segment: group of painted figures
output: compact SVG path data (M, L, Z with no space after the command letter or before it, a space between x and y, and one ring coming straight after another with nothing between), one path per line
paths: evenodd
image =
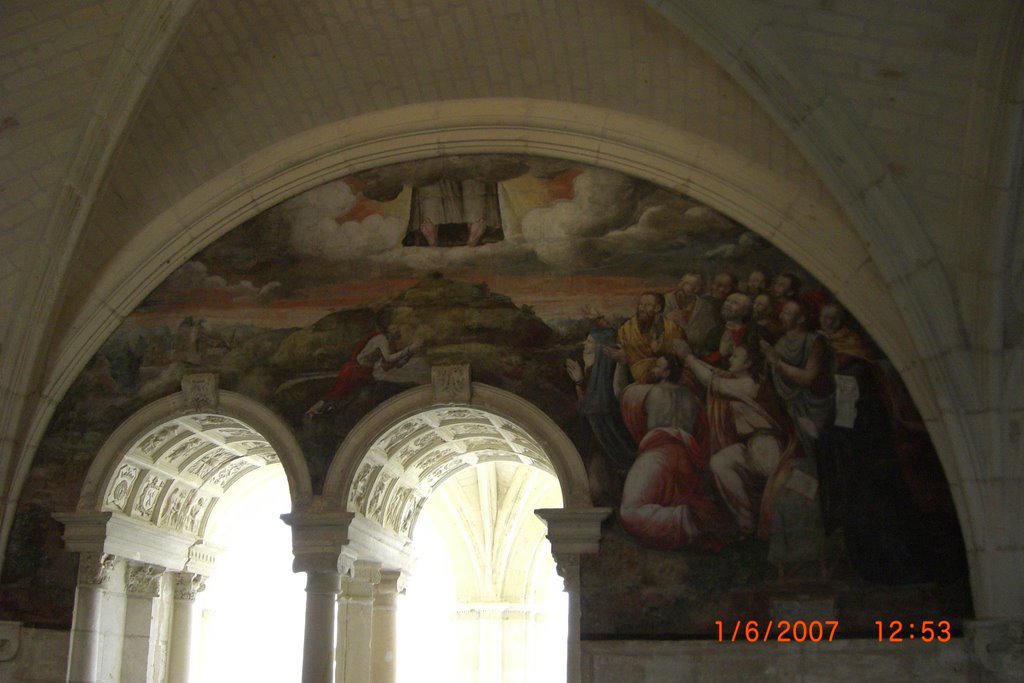
M802 291L799 277L787 272L772 278L761 268L751 271L742 285L733 273L718 272L705 290L705 277L699 272L685 273L674 291L642 293L633 316L616 329L597 310L587 313L593 326L584 343L582 364L570 358L565 366L578 391L579 411L597 448L624 478L618 514L623 528L644 545L667 550L691 545L714 551L737 539L756 537L768 540L768 558L783 575L799 568L827 572L826 534L840 530L852 564L868 579L896 582L916 579L920 562L914 547L914 510L896 462L885 383L873 351L849 325L844 310L819 290Z

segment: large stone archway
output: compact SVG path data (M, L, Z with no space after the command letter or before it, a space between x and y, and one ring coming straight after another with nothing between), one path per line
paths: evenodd
M919 354L907 322L865 244L842 210L819 186L796 186L730 150L700 137L639 117L587 106L523 99L489 99L402 107L388 112L314 129L274 145L195 191L145 226L107 271L71 327L74 333L65 339L43 393L47 396L61 396L100 343L159 281L201 248L246 219L296 193L349 172L379 164L437 155L494 151L548 154L618 170L686 193L738 219L794 257L839 297L880 343L906 381L926 420L957 496L960 464L940 416L933 380ZM42 432L52 409L48 407L33 420L31 442ZM30 461L22 462L15 479L24 480Z
M194 600L212 570L218 549L207 543L207 525L227 491L256 470L281 465L288 481L293 507L306 507L312 497L307 464L290 430L272 411L248 398L218 389L215 375L186 375L179 393L154 402L132 415L107 439L88 471L75 512L53 515L64 527L65 549L79 554L79 568L66 680L85 683L120 676L122 680L148 680L151 672L166 676L171 683L185 683L188 679ZM161 591L173 591L173 602L161 597Z
M461 396L439 393L436 384L414 388L380 405L355 426L337 452L327 472L323 495L326 507L360 513L367 502L352 495L357 489L357 476L363 464L372 465L389 453L374 449L375 444L391 435L396 438L396 449L413 435L432 429L432 422L469 425L477 425L488 434L504 443L508 453L542 468L549 468L559 480L566 508L589 508L591 504L583 462L571 441L545 413L515 394L479 383L463 385ZM473 440L472 431L460 436L455 430L446 438L440 436L427 442L405 459L421 463L448 445L459 443L468 449ZM461 463L467 467L474 454L463 452ZM479 453L496 455L501 449L485 448ZM452 469L435 482L456 471Z
M312 499L312 487L306 460L290 428L274 413L265 406L241 394L220 390L214 375L190 375L182 381L183 391L153 402L129 417L110 436L95 457L86 476L77 506L78 511L100 511L104 503L103 495L118 469L150 432L189 416L208 413L239 423L233 429L246 431L250 434L235 433L232 438L239 442L260 443L256 448L269 449L284 468L295 507L307 507ZM182 434L187 431L206 443L217 444L217 437L205 434L207 428L217 428L216 423L199 421L178 424ZM159 447L163 453L182 437L164 442ZM159 460L159 454L154 452L146 455L150 461Z
M470 382L468 366L434 367L433 384L414 388L379 405L353 428L337 452L327 472L323 494L311 511L287 516L295 540L296 570L308 572L307 623L303 681L326 680L337 651L339 676L352 681L367 673L347 664L373 662L375 680L392 680L395 633L394 597L409 560L409 534L425 496L452 474L482 461L512 461L554 473L560 485L564 508L537 511L547 524L552 551L569 595L568 681L580 680L579 603L579 556L598 550L601 523L611 509L592 507L584 465L572 442L541 410L514 394L483 384ZM335 642L335 598L340 592L338 634Z

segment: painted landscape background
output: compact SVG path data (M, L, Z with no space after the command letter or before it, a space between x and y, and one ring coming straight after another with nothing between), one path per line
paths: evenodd
M715 620L764 619L783 602L833 606L847 635L872 635L874 620L960 619L971 615L964 556L950 495L930 441L899 378L866 333L807 272L757 235L698 202L618 173L547 158L474 155L412 162L355 174L297 196L243 224L195 256L158 287L101 348L61 402L42 444L21 504L0 594L3 617L56 626L70 615L76 563L60 549L60 529L49 513L73 508L91 459L116 426L145 404L178 391L185 373L218 372L221 386L272 406L292 426L308 458L316 489L347 431L378 402L428 380L431 364L468 361L474 379L519 394L542 409L572 437L587 464L594 504L614 507L599 554L582 563L583 637L713 637ZM811 439L775 386L772 353L795 309L811 350L823 353L814 394L832 406ZM654 314L649 359L613 360L627 328L651 293L666 297ZM701 362L718 378L735 379L734 349L746 349L752 394L745 402L723 393L721 379L701 379ZM744 475L740 501L717 474L726 448L746 459L730 471ZM693 413L652 414L658 392L690 401ZM651 368L659 355L674 356L681 367L670 377ZM650 449L646 422L661 424L657 456ZM701 276L698 292L681 291L687 273ZM674 522L644 522L687 506ZM685 347L672 343L674 325L684 331ZM734 309L723 318L723 301L731 294ZM761 456L753 436L775 454ZM619 397L633 397L624 418ZM772 462L764 475L749 463ZM743 522L744 505L757 520ZM359 356L379 345L374 358Z

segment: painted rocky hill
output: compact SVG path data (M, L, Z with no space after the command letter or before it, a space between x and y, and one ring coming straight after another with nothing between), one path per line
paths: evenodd
M565 354L571 351L571 343L549 327L526 306L518 306L507 296L490 291L485 284L466 283L430 273L399 294L374 305L335 311L306 328L270 329L249 325L224 325L186 316L175 326L124 326L106 342L62 400L40 448L39 463L75 473L62 479L73 487L102 443L121 422L149 402L178 391L183 375L198 372L218 373L221 387L272 405L295 429L310 458L315 479L351 427L367 412L383 400L428 379L408 382L374 382L341 402L334 402L320 419L310 420L305 412L330 389L339 369L351 356L357 341L369 333L383 330L389 322L400 326L407 341L422 340L417 360L426 370L432 364L471 363L473 379L515 392L536 403L561 424L572 420L574 396L561 367Z
M560 423L569 422L574 411L574 397L561 365L571 346L525 306L517 306L509 297L490 291L485 284L465 283L431 273L396 296L373 306L339 311L287 336L266 363L279 382L270 402L296 428L308 457L315 480L319 480L327 463L349 430L375 405L417 384L429 382L429 365L469 362L473 380L490 384L518 394L538 405ZM401 381L375 381L342 398L327 403L323 411L311 417L305 413L333 386L338 369L349 359L358 341L372 331L385 329L391 323L401 327L404 345L418 339L423 347L415 354L424 374Z
M273 329L247 324L224 324L188 316L171 326L130 320L103 345L62 399L46 432L20 504L4 578L6 607L31 616L34 623L67 627L57 615L69 614L74 590L73 557L61 551L60 527L51 516L54 511L68 511L64 501L76 501L91 459L119 424L150 402L178 391L183 375L200 372L218 373L221 387L269 404L292 425L308 458L315 489L319 487L330 459L352 426L378 404L417 383L372 382L313 418L305 413L331 386L341 365L350 358L357 340L391 322L400 325L407 340L423 340L416 357L423 368L442 363L470 363L473 379L514 392L535 403L560 424L572 425L576 398L563 369L564 359L582 339L566 338L553 331L526 306L517 306L509 297L490 291L486 285L461 282L435 274L426 276L401 293L375 305L337 311L302 329Z

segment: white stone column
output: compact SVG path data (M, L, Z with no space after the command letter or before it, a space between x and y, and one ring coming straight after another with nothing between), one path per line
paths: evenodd
M580 557L578 553L553 553L555 558L558 572L564 583L564 589L568 596L567 663L567 683L581 683L581 655L580 632L581 611L580 604Z
M168 660L168 683L189 683L192 635L195 617L195 601L197 594L205 588L206 577L193 572L175 572L174 577L174 604L170 645Z
M306 602L302 676L301 683L333 683L334 674L335 624L335 607L338 593L340 589L340 574L336 571L307 571Z
M397 595L400 591L401 572L397 570L382 570L374 595L371 651L373 667L371 680L375 683L395 683L396 671L397 629Z
M601 533L601 523L611 512L611 508L586 508L582 509L548 509L536 510L536 514L547 524L547 537L550 542L558 573L564 581L564 589L569 595L567 648L567 683L581 683L581 673L580 622L581 618L580 597L581 584L580 565L580 555L598 553Z
M155 599L160 596L161 579L166 568L146 563L128 562L126 574L126 600L124 634L121 670L121 680L143 683L148 683L155 663L150 661L151 645L157 625L155 619Z
M302 672L301 683L334 683L335 625L340 579L339 565L342 549L348 542L348 529L354 516L352 513L334 512L308 512L304 511L282 515L282 519L292 528L294 571L308 573Z
M111 571L114 565L114 557L103 553L81 552L79 560L79 567L69 653L67 679L69 683L95 683L98 679L98 670L100 658L102 600L110 578Z
M338 633L337 638L335 683L365 683L371 680L371 647L373 632L374 594L375 588L381 577L379 563L354 559L346 575L342 577L341 590L338 600Z

